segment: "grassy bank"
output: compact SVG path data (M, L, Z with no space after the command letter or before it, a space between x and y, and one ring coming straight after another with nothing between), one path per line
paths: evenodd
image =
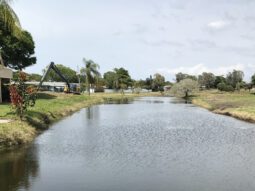
M29 109L26 116L24 121L20 121L15 115L11 109L9 104L0 104L0 119L11 119L11 122L9 123L0 124L0 147L10 146L15 145L27 143L34 139L38 134L49 127L49 125L70 114L83 108L93 105L111 101L117 101L131 99L138 96L142 96L155 95L151 93L149 94L128 94L124 95L116 94L109 94L105 93L93 94L91 96L85 95L59 94L55 93L39 93L37 101L35 107Z
M242 120L255 123L255 95L247 91L233 92L235 93L220 92L216 90L213 90L209 91L202 91L196 94L193 98L192 102L196 105L200 106L214 112L215 113L222 114L234 117L239 119Z

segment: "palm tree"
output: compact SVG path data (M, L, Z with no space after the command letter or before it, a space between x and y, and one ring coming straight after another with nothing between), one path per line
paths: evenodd
M89 96L90 94L90 86L95 79L99 77L101 75L99 71L97 70L101 67L93 61L91 60L87 60L84 58L83 57L83 61L85 65L85 67L83 71L84 74L86 78L86 85Z
M12 8L11 9L10 2L11 4L12 0L0 0L0 22L1 26L5 28L5 29L13 34L18 37L21 31L22 31L18 16L16 14ZM0 65L3 65L3 60L1 54L2 56L1 44L0 47Z
M18 17L14 11L11 7L10 4L12 1L13 0L0 0L0 21L6 29L12 33L17 34L21 31L21 27L20 22Z

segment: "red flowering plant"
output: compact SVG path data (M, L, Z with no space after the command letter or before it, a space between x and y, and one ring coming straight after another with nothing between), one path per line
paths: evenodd
M24 72L19 72L19 76L17 81L9 87L10 92L11 104L12 102L12 107L16 112L16 113L20 118L21 119L23 118L26 111L27 111L28 107L32 107L35 105L36 97L36 90L34 87L30 86L28 86L25 84L27 76L26 75Z

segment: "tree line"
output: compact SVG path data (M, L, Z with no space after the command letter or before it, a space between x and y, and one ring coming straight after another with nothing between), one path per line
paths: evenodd
M128 70L122 67L118 68L108 71L101 75L102 74L98 71L100 66L93 61L83 59L84 65L78 72L74 70L69 67L59 64L56 65L60 71L67 79L71 83L76 83L81 82L86 87L93 87L99 90L103 87L110 89L123 90L129 88L140 88L155 91L164 91L164 86L170 85L172 87L173 83L166 81L164 76L158 73L151 75L145 79L136 80L132 79L130 75ZM250 82L244 82L244 72L239 70L233 70L232 72L228 72L226 76L220 75L215 75L210 72L204 72L197 76L179 72L175 75L175 79L176 83L180 83L182 80L189 79L197 82L197 86L201 89L218 89L222 91L230 91L239 90L242 88L249 90L255 85L255 73L252 77ZM51 70L45 81L51 81L60 82L63 80ZM40 81L41 76L37 74L29 74L28 76L30 81Z
M155 91L164 91L164 85L170 85L173 83L166 81L164 76L156 72L153 76L151 75L145 79L135 80L132 78L128 70L122 67L113 69L102 74L99 72L100 66L92 60L83 59L83 67L76 71L69 67L65 66L61 64L55 64L59 70L67 80L71 83L78 83L80 82L83 87L83 89L87 89L91 87L95 88L98 91L103 91L103 86L109 89L124 90L128 88L139 89L145 89ZM45 81L60 82L64 81L53 71L50 71L45 80ZM27 74L27 81L40 81L43 75L35 74ZM19 77L17 71L14 75L14 80ZM42 71L45 72L46 68Z
M229 91L240 90L241 88L248 89L250 90L255 84L255 74L252 76L250 82L245 82L244 79L244 72L239 70L234 70L231 72L227 72L226 76L220 75L215 75L212 73L208 72L204 72L200 75L196 76L187 74L181 73L176 74L176 81L177 83L185 79L191 79L197 81L200 88L203 89L212 89L212 88L221 90L222 91Z

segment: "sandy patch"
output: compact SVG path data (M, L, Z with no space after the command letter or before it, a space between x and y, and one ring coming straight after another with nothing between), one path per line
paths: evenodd
M5 119L0 119L0 124L7 123L11 122L11 120Z

